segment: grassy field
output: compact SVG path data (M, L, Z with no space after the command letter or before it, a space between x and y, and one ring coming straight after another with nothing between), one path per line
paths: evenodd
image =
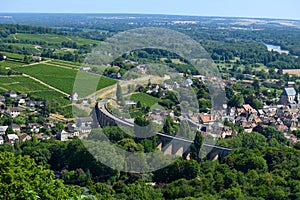
M36 64L38 65L31 66L14 68L14 70L25 73L38 79L56 88L69 94L73 91L74 83L76 78L80 77L80 79L86 83L93 83L100 78L97 86L97 90L98 90L114 84L118 81L108 78L99 76L94 74L88 73L79 72L81 76L77 76L78 70L63 68L55 66L42 64ZM94 92L92 88L89 87L85 88L86 84L81 86L84 87L79 90L86 93L81 95L87 95Z
M12 90L16 91L20 93L26 93L32 96L32 97L48 101L48 102L52 102L52 100L54 100L60 104L62 105L66 105L70 104L70 101L62 94L58 92L54 91L43 85L27 77L17 76L12 76L10 77L0 77L0 92L4 92L8 90Z
M80 67L81 65L81 63L68 61L58 60L55 60L51 61L51 63L64 66L73 66L76 67L74 66Z
M24 65L24 63L19 61L9 60L5 60L7 61L0 61L0 68L12 67L16 67Z
M1 87L6 89L7 90L12 90L20 92L26 92L24 93L39 91L47 91L50 89L45 86L29 78L20 76L13 76L9 77L0 77L0 85Z
M58 92L51 90L47 90L49 91L32 92L30 92L30 95L35 98L38 98L44 101L46 101L51 104L56 102L60 104L61 105L67 105L71 103L64 95Z
M87 45L94 44L99 44L99 41L88 39L76 37L69 37L61 35L51 34L30 34L16 33L18 34L13 34L8 37L11 39L23 40L34 41L47 41L48 44L60 44L65 41L70 41L75 42L79 45L84 45L89 44Z
M24 62L23 64L24 55L17 54L6 52L0 52L3 53L8 57L8 60L2 61L0 61L0 68L12 67L21 66L25 64Z
M22 61L24 59L24 55L17 54L6 52L4 52L8 58L12 59L16 59Z
M9 46L9 45L18 47L23 48L25 48L35 53L39 53L42 52L34 47L36 46L31 44L15 43L3 43L3 45L5 45Z
M131 98L130 99L136 102L140 101L141 103L151 107L153 105L159 102L161 100L150 95L143 93L137 93L132 95L131 94Z

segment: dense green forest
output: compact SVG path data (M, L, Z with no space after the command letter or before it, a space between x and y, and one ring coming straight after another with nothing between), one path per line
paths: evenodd
M96 161L94 157L87 151L81 141L77 139L67 142L59 142L52 140L40 142L35 138L20 145L13 147L8 144L1 146L1 151L10 153L1 153L2 172L0 176L1 182L0 190L5 194L20 191L20 199L25 199L29 196L41 195L57 196L61 199L75 195L84 194L80 188L60 185L51 186L52 182L46 181L54 176L47 168L56 171L61 170L59 176L67 184L89 187L89 196L93 195L100 199L232 199L298 199L300 194L300 181L299 177L300 153L298 143L294 148L286 146L286 141L282 133L270 128L266 128L257 133L248 134L242 133L237 137L224 141L228 145L236 149L223 159L218 161L210 161L205 158L188 160L178 159L175 163L152 174L142 174L117 172ZM106 127L104 131L111 141L134 152L145 151L151 143L134 140L116 127ZM45 192L51 192L52 187L59 187L59 191L52 194L42 193L43 188L47 188ZM23 184L18 180L27 181L31 179L34 183ZM97 131L92 134L91 139L96 139ZM7 172L22 170L17 174ZM31 156L35 161L29 159L23 156ZM151 186L151 182L156 182L156 187ZM56 184L62 184L58 179ZM30 178L33 173L35 178ZM39 176L42 180L38 183Z

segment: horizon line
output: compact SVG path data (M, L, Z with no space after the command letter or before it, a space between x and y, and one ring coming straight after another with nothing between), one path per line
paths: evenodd
M255 19L259 19L278 20L285 20L300 21L300 19L292 18L269 17L261 17L241 16L232 16L206 15L188 14L184 14L164 13L149 13L127 12L118 12L120 13L114 12L98 12L100 13L94 12L5 12L0 11L0 14L79 14L77 15L84 14L106 14L125 15L156 15L173 16L192 17L201 17L220 18L230 18Z

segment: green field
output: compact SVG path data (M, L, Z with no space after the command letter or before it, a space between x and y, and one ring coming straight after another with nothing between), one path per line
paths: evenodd
M13 59L21 60L21 62L24 58L24 55L16 54L14 53L4 52L8 58Z
M9 60L5 60L7 61L0 61L0 66L1 68L8 67L16 67L24 65L24 63L19 61Z
M80 67L81 65L81 63L68 61L58 60L54 60L52 61L51 62L51 63L64 66L65 66Z
M38 65L31 66L14 68L16 71L24 73L34 77L56 88L69 94L74 91L73 90L75 78L81 77L79 79L85 83L89 83L93 83L100 79L96 89L98 90L114 84L118 81L105 77L101 77L97 75L89 73L81 72L77 70L59 67L50 65L42 64L36 64ZM87 95L94 92L92 87L87 87L87 85L80 85L80 91L85 92L81 96ZM77 73L80 73L81 76L77 76Z
M35 45L30 44L16 43L4 43L1 45L4 45L9 46L9 45L18 47L23 48L27 48L25 49L29 50L34 53L39 53L42 51L37 49L36 50Z
M30 94L32 97L40 99L44 101L47 101L49 104L57 102L58 103L61 105L67 105L71 103L64 95L58 92L51 90L47 90L49 91L32 92L30 92Z
M131 95L130 99L134 101L135 102L136 102L140 101L141 103L151 107L153 105L159 102L161 100L158 98L156 98L150 95L143 93L138 93Z
M23 92L28 93L28 92L43 91L47 91L50 89L45 86L29 78L20 76L11 76L9 77L0 77L0 85L1 87L6 89L7 90L12 90L23 93Z
M51 34L32 34L16 33L18 34L13 34L8 37L11 39L21 40L36 41L45 41L49 44L60 44L63 42L70 41L75 42L79 45L86 45L95 44L99 44L99 41L88 39L76 37L69 37L61 35Z
M17 76L11 76L9 77L0 77L0 91L3 92L10 90L12 90L21 93L26 93L32 96L32 97L50 102L54 100L59 103L59 104L64 105L70 104L70 101L62 94L58 92L54 91L43 85L27 77Z

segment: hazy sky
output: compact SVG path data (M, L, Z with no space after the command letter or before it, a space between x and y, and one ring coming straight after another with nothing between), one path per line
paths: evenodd
M259 17L295 19L300 19L300 0L204 0L130 0L61 0L2 0L0 8L0 12L24 12L57 13L133 13L166 14L192 15L207 16L227 16L250 17Z

